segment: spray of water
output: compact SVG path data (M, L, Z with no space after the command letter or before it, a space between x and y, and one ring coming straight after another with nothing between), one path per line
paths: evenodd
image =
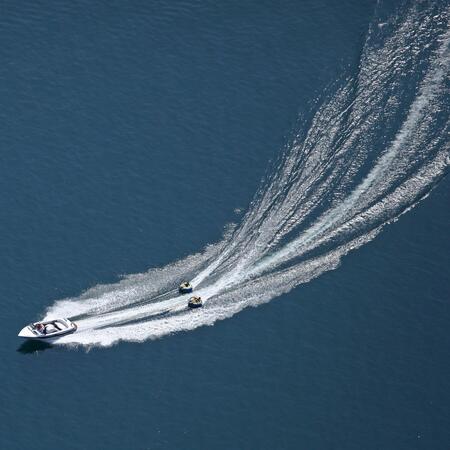
M78 297L58 301L46 310L46 319L71 316L79 325L79 332L58 339L57 344L107 346L120 341L142 341L184 330L191 330L234 315L245 307L261 304L338 266L343 256L374 238L386 224L391 223L426 196L447 171L450 164L448 134L450 51L449 10L438 3L427 7L413 7L382 23L376 20L370 28L362 53L356 78L349 79L320 105L309 121L305 121L266 182L261 186L240 225L225 236L222 242L209 246L202 252L162 268L127 277L115 284L96 286ZM181 296L173 289L181 279L191 279L205 302L204 308L192 312L187 309L187 296Z

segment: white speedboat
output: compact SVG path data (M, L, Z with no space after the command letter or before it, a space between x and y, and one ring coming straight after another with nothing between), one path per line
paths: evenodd
M18 336L24 338L28 339L41 340L45 340L62 336L68 334L74 333L77 329L77 325L73 322L68 319L61 318L49 321L39 322L33 323L25 327L19 332Z

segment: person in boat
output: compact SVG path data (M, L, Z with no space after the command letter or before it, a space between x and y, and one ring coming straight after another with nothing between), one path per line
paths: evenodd
M191 297L188 303L188 306L192 308L197 307L199 307L203 305L201 297L197 296L192 296L194 297Z
M47 327L42 323L38 323L35 327L38 332L42 334L47 334Z
M192 292L193 288L191 284L187 281L185 281L181 283L179 287L179 292L182 294L188 293Z

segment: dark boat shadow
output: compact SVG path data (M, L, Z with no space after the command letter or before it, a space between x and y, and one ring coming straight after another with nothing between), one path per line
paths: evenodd
M25 342L21 344L17 350L17 352L24 354L30 354L34 353L39 352L53 348L53 346L47 342L35 341L30 340Z

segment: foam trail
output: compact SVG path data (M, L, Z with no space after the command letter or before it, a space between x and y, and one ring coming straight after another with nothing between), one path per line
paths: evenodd
M449 89L450 55L449 9L438 3L400 11L392 18L378 17L370 28L363 50L356 78L347 80L334 94L320 104L311 119L303 122L296 137L283 154L268 180L258 191L241 224L227 234L221 242L206 248L203 252L147 273L129 276L114 284L94 287L78 297L58 301L47 310L45 318L74 317L80 327L78 332L60 339L57 344L109 346L121 340L139 342L184 330L191 330L232 316L244 308L264 303L338 266L343 256L374 238L381 230L426 197L448 170L450 164L449 143ZM179 296L174 287L183 279L191 279L205 302L204 308L192 312L186 308L187 296Z
M419 93L410 108L409 113L390 147L380 158L368 175L342 203L324 214L307 232L287 245L279 251L255 266L248 275L253 276L258 273L262 273L269 268L297 254L299 246L307 245L336 225L346 222L349 218L355 216L360 204L365 205L368 199L363 197L370 197L374 193L379 196L380 189L374 189L376 184L386 184L386 180L399 153L405 145L409 145L420 121L426 120L427 108L438 93L445 77L449 72L449 34L446 33L439 63L426 77Z

